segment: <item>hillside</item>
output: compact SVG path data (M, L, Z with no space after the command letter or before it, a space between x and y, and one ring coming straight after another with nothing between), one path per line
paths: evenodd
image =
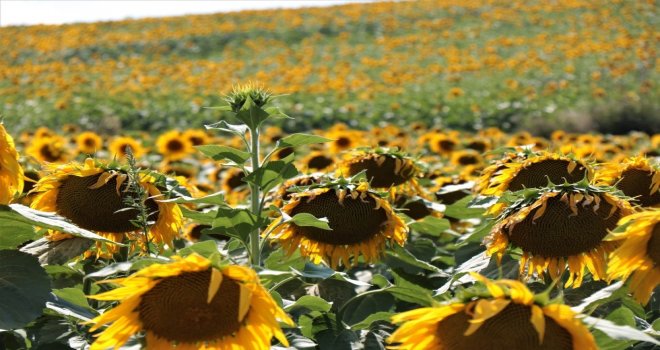
M591 1L505 1L465 0L352 4L327 8L257 11L54 26L0 27L0 112L16 129L73 122L111 132L119 128L160 130L182 126L196 126L219 119L218 114L201 108L221 104L222 95L235 83L257 80L277 93L290 95L278 100L296 120L287 129L322 127L338 121L350 121L353 126L362 127L384 121L402 125L416 119L431 125L471 129L495 125L507 130L548 125L571 127L564 116L622 105L638 114L640 109L656 108L660 99L658 57L658 16L654 2L628 1L611 2Z

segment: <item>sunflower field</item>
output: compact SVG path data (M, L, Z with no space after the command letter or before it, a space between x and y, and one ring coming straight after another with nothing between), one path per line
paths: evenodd
M73 25L1 28L4 54L0 56L0 86L4 120L0 125L0 349L175 349L318 349L322 350L447 349L654 349L660 347L660 135L652 120L641 122L647 129L622 134L561 130L560 111L596 103L652 103L657 97L657 21L653 2L580 2L421 1L347 5L322 9L282 10ZM538 134L523 129L540 117L555 130ZM641 126L627 119L628 130Z

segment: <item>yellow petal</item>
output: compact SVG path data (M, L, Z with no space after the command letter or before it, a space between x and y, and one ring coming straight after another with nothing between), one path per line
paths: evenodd
M508 305L512 301L504 299L496 299L492 300L480 299L477 303L474 309L474 318L469 321L470 325L463 335L469 336L476 332L481 325L487 320L492 317L496 315Z
M532 305L531 313L531 317L530 321L538 333L539 335L539 344L543 343L545 328L545 319L543 311L540 307L536 305Z
M211 304L210 303L213 299L217 293L222 282L223 278L222 272L212 267L211 272L211 276L210 283L208 289L207 304Z
M240 288L240 298L238 314L238 321L241 322L249 311L252 297L252 290L243 284L239 284Z

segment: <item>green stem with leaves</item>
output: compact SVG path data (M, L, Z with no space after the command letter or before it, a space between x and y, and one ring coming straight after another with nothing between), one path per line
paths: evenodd
M261 250L260 243L260 231L258 225L250 234L250 257L253 266L260 266L260 261ZM258 170L260 166L260 162L259 158L260 152L259 135L260 137L259 128L257 127L251 130L251 152L252 173ZM261 215L260 196L260 187L256 184L250 184L251 194L251 208L252 212L257 218L258 221Z

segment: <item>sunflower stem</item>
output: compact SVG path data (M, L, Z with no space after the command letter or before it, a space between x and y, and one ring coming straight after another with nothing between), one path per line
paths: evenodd
M252 172L258 171L260 164L259 156L260 152L259 135L260 137L259 127L257 126L251 130L251 156ZM251 245L250 254L251 262L253 266L260 266L260 231L258 225L250 234L250 247ZM252 183L250 184L251 192L251 208L252 212L257 218L258 221L261 215L260 190L259 185Z

